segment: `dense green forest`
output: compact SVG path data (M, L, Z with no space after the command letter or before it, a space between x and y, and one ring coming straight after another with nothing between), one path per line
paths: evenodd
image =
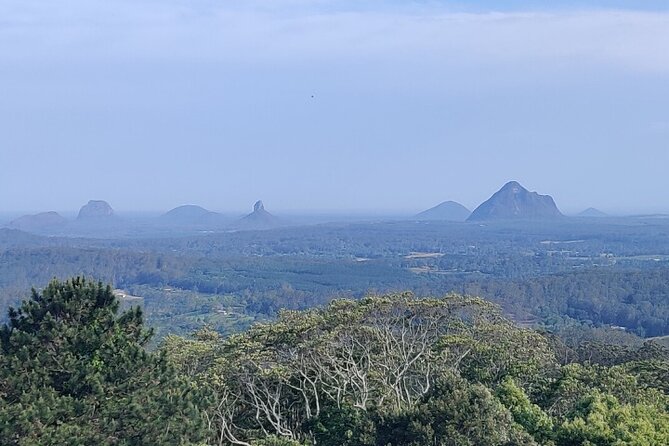
M551 445L555 446L628 445L663 445L669 443L669 351L652 341L609 344L600 336L588 336L585 343L571 332L551 333L522 327L503 316L499 307L489 301L457 294L420 298L411 293L372 295L356 300L336 299L325 306L302 311L281 311L276 321L258 324L243 332L225 337L206 327L186 337L170 335L154 350L145 350L152 332L144 327L140 308L120 312L120 303L109 286L77 278L64 282L54 281L9 312L7 324L0 330L0 443L4 445L143 445L343 445L398 446Z
M16 305L34 285L78 275L102 280L141 298L148 324L157 330L157 340L170 333L187 334L207 324L224 336L248 328L252 322L273 320L281 309L299 310L325 305L334 298L359 298L369 293L388 293L410 290L419 295L442 295L450 292L483 297L500 305L506 315L523 324L555 328L574 321L591 327L610 326L643 337L669 336L669 222L658 217L596 220L568 219L555 223L507 222L481 225L460 223L392 222L347 223L287 228L264 231L221 232L209 234L117 236L110 238L43 237L0 228L0 310Z

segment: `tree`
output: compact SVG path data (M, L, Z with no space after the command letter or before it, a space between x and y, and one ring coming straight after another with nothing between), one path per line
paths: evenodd
M472 384L453 373L446 373L438 379L428 394L413 408L398 415L391 414L379 423L377 444L385 446L421 446L426 445L449 446L526 446L536 445L531 436L524 432L520 426L514 422L513 416L491 393L486 387L480 384Z
M442 298L418 298L408 293L380 296L369 296L359 301L335 300L324 308L302 311L283 311L275 322L255 325L246 332L221 339L208 331L199 332L192 341L170 336L162 346L177 367L210 395L206 416L209 421L210 443L248 446L271 436L298 442L315 440L319 444L370 444L374 439L372 414L407 414L419 404L426 404L424 398L433 394L433 388L442 376L457 375L461 385L465 387L467 380L480 383L472 392L488 405L490 413L502 412L510 416L485 387L509 376L525 384L535 384L531 376L553 367L554 359L544 338L538 334L515 326L501 315L497 307L480 299L450 294Z
M496 395L500 401L511 413L516 423L520 425L538 441L542 444L548 443L552 440L554 427L554 421L537 405L532 403L522 388L521 388L511 379L507 377L496 390Z
M176 374L163 355L150 353L143 348L151 337L151 331L144 328L141 310L137 307L118 316L119 303L110 287L76 278L66 282L52 281L41 293L33 289L31 299L23 302L18 310L9 309L9 321L0 331L0 444L7 445L93 444L99 445L186 444L199 441L203 434L203 421L194 403L197 396Z
M616 445L645 446L669 444L669 413L653 405L643 403L631 405L627 404L621 404L614 396L593 392L582 400L573 419L564 422L557 434L558 440L557 444L561 446L582 445L595 445L599 446Z

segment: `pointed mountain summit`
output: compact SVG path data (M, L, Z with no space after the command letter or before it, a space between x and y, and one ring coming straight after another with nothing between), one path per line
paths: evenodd
M240 219L240 220L233 226L240 229L268 229L280 226L282 225L281 220L267 211L264 207L263 201L259 200L253 205L253 212Z
M253 211L255 213L267 213L267 214L269 213L265 210L263 202L260 200L258 200L255 204L254 202Z
M100 200L91 200L81 208L78 215L77 220L95 220L106 219L110 218L114 216L114 212L112 208L106 201Z
M595 218L607 217L609 215L595 208L591 207L581 212L576 216L580 217Z
M415 220L426 221L465 221L470 216L471 211L459 203L452 201L445 201L434 207L420 213L415 216Z
M489 199L476 208L468 219L468 221L503 220L543 220L560 218L562 215L551 196L547 195L541 195L535 192L531 192L526 189L516 181L511 181L506 184Z

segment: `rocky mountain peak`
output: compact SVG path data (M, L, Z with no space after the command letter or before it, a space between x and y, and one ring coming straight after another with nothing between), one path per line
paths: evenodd
M81 220L81 219L100 218L105 218L112 217L114 214L113 208L105 201L101 200L90 200L87 204L83 206L80 210L77 218Z
M487 220L498 220L521 219L529 220L536 219L550 219L562 217L561 213L558 209L552 197L548 195L541 195L536 192L529 191L516 181L511 181L507 183L487 200L474 210L468 220L472 221Z

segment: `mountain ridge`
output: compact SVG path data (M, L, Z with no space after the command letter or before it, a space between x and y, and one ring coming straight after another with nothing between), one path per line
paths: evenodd
M419 213L413 217L417 220L426 221L466 221L471 214L471 211L461 204L457 202L448 200L450 201L445 201L431 208Z
M509 181L496 192L491 197L476 208L466 221L509 220L547 220L560 218L564 216L557 207L553 198L549 195L541 195L536 192L531 192L516 181Z
M47 211L29 215L24 215L10 222L8 226L10 228L30 232L43 230L57 227L61 227L67 224L68 220L55 211Z
M224 220L223 215L213 211L204 208L198 205L186 204L174 208L161 215L159 218L162 223L181 225L202 225L217 224Z

